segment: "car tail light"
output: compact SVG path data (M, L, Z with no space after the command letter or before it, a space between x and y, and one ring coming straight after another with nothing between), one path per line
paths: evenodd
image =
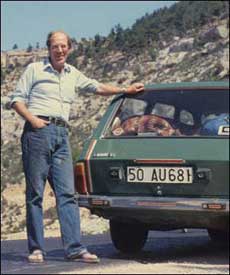
M110 206L110 204L109 200L104 199L100 199L92 198L90 201L92 206Z
M202 207L203 209L214 210L224 210L226 209L226 205L221 203L204 203L203 205L202 203Z
M88 194L87 185L86 173L85 164L81 162L79 163L77 163L74 169L75 184L75 188L78 193L81 194Z

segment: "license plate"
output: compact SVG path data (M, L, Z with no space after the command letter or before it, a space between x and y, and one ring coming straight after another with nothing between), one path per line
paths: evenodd
M138 182L139 183L160 183L191 184L193 181L193 172L192 167L127 167L127 182L134 183Z

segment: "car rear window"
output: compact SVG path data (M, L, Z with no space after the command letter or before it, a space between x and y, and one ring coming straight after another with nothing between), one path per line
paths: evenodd
M150 90L139 94L135 96L122 97L119 108L114 115L107 128L105 133L105 137L156 137L199 137L203 136L210 137L229 137L229 90L213 89L212 90L167 90L157 91Z

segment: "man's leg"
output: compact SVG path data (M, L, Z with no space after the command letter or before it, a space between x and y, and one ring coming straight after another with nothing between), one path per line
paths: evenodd
M47 137L39 130L32 130L28 124L28 122L21 139L22 143L22 153L23 165L26 181L26 214L27 230L28 244L29 252L31 253L35 250L44 250L44 242L43 221L42 204L44 188L46 179L48 172L49 167L48 162L48 158L49 154Z
M62 128L60 134L59 144L56 149L52 156L52 163L50 168L49 179L54 190L56 198L57 205L57 209L61 230L62 240L66 256L69 256L73 254L80 254L87 251L85 247L80 243L80 238L81 234L80 229L80 217L78 203L75 196L74 184L73 171L73 166L71 152L68 140L68 136L66 134L66 129Z

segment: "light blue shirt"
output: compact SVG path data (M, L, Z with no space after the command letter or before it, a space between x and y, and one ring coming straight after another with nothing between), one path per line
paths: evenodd
M12 96L11 105L15 102L24 102L27 106L29 111L34 115L60 117L68 121L69 118L70 106L75 97L77 90L86 90L84 91L95 93L100 83L98 81L88 78L74 67L66 63L65 62L64 68L61 73L57 72L52 66L48 59L46 60L29 64L19 80L15 90Z

